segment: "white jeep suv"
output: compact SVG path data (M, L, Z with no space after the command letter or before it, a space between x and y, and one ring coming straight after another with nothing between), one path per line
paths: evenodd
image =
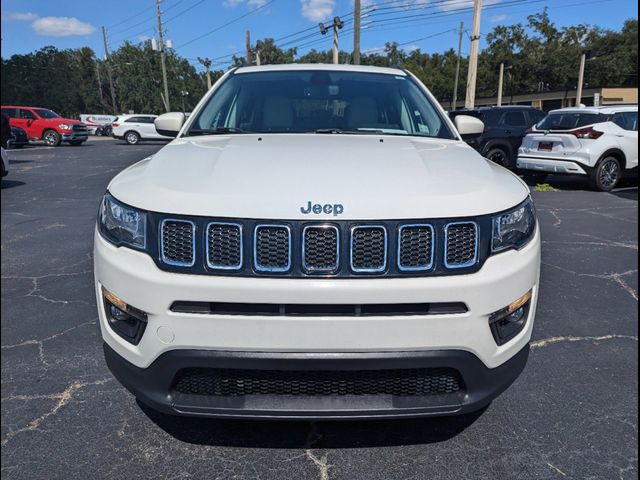
M119 115L111 124L112 128L112 137L125 140L128 145L136 145L142 140L170 140L171 137L164 136L157 132L154 122L158 115L138 114Z
M163 412L200 416L321 419L458 414L484 407L518 377L527 360L538 294L541 239L528 187L513 173L485 159L463 141L462 134L481 134L484 124L475 118L458 116L453 124L426 88L411 73L396 69L358 66L301 64L235 68L224 75L201 101L187 121L181 113L168 113L155 120L159 131L177 138L154 155L129 167L113 179L100 207L94 245L95 283L106 361L113 374L143 402Z
M525 137L519 150L517 167L523 170L544 174L549 173L588 175L595 188L604 191L612 190L623 176L638 167L638 110L637 106L616 106L569 108L551 111L548 116L530 130Z

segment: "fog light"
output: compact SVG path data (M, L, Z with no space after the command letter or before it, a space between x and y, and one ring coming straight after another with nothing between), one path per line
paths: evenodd
M114 332L132 344L137 345L141 339L147 324L147 314L143 311L129 305L118 297L102 287L105 312L108 322Z
M532 295L531 289L530 291L506 307L490 315L489 321L492 334L497 344L502 345L509 341L522 331L526 324Z

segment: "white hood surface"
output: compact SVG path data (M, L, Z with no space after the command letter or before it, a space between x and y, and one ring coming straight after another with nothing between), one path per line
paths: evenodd
M484 159L470 147L460 141L376 135L289 134L238 134L175 139L153 156L130 167L114 178L109 187L110 192L122 202L146 210L174 214L217 217L291 220L381 220L467 217L498 212L511 208L525 199L529 192L525 184L509 171ZM301 209L309 204L342 204L343 214L302 214Z

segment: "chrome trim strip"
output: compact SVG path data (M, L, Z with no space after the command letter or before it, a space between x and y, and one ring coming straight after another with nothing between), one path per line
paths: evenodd
M464 268L472 266L476 264L478 260L478 253L480 237L479 236L479 227L476 221L462 221L460 222L452 222L445 225L444 259L443 259L445 267L449 269L453 269ZM450 226L457 225L469 225L469 224L474 226L475 234L474 257L470 260L464 263L460 264L449 264L447 260L448 252L448 230Z
M259 224L254 227L253 248L253 253L254 267L257 271L264 272L286 272L290 270L291 266L292 238L290 226L283 224ZM269 228L267 227L276 228L285 228L288 234L288 262L286 267L265 267L258 265L257 258L257 233L259 228Z
M385 271L387 264L387 252L388 248L387 235L387 228L383 225L375 225L372 224L368 225L359 225L351 227L350 236L350 266L352 271L358 273L377 273ZM365 228L373 228L382 229L384 236L384 261L382 267L378 268L355 268L353 264L353 242L354 234L357 230Z
M168 265L184 267L191 267L195 265L196 249L196 227L194 222L186 220L170 218L166 218L161 221L160 228L160 253L162 262ZM188 263L184 262L178 262L165 257L164 252L164 226L166 222L181 223L190 224L192 228L192 262Z
M429 224L407 224L405 225L401 225L398 231L397 260L397 266L400 271L424 271L429 270L434 267L435 249L435 231L433 225ZM431 232L430 259L430 263L424 266L410 267L403 267L401 264L401 237L403 229L410 227L427 227Z
M219 270L238 270L242 268L243 262L243 229L241 224L228 222L211 222L206 225L205 234L205 251L206 263L209 268ZM217 265L210 263L209 252L209 228L214 225L221 225L237 227L239 231L240 242L239 249L240 253L240 257L239 264L230 266Z
M308 225L303 228L302 235L302 265L304 270L309 273L318 272L335 272L339 269L340 259L340 231L335 225L327 224L320 224L316 225ZM320 268L308 267L305 262L305 245L306 231L309 229L333 229L336 233L336 264L331 268Z

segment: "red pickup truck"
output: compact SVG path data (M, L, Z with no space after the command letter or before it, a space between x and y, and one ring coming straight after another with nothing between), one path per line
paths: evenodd
M58 146L62 142L67 142L73 145L80 145L87 140L88 136L87 126L78 120L66 119L47 108L18 106L1 106L1 113L9 117L11 125L19 127L25 130L30 140L43 140L48 146Z

